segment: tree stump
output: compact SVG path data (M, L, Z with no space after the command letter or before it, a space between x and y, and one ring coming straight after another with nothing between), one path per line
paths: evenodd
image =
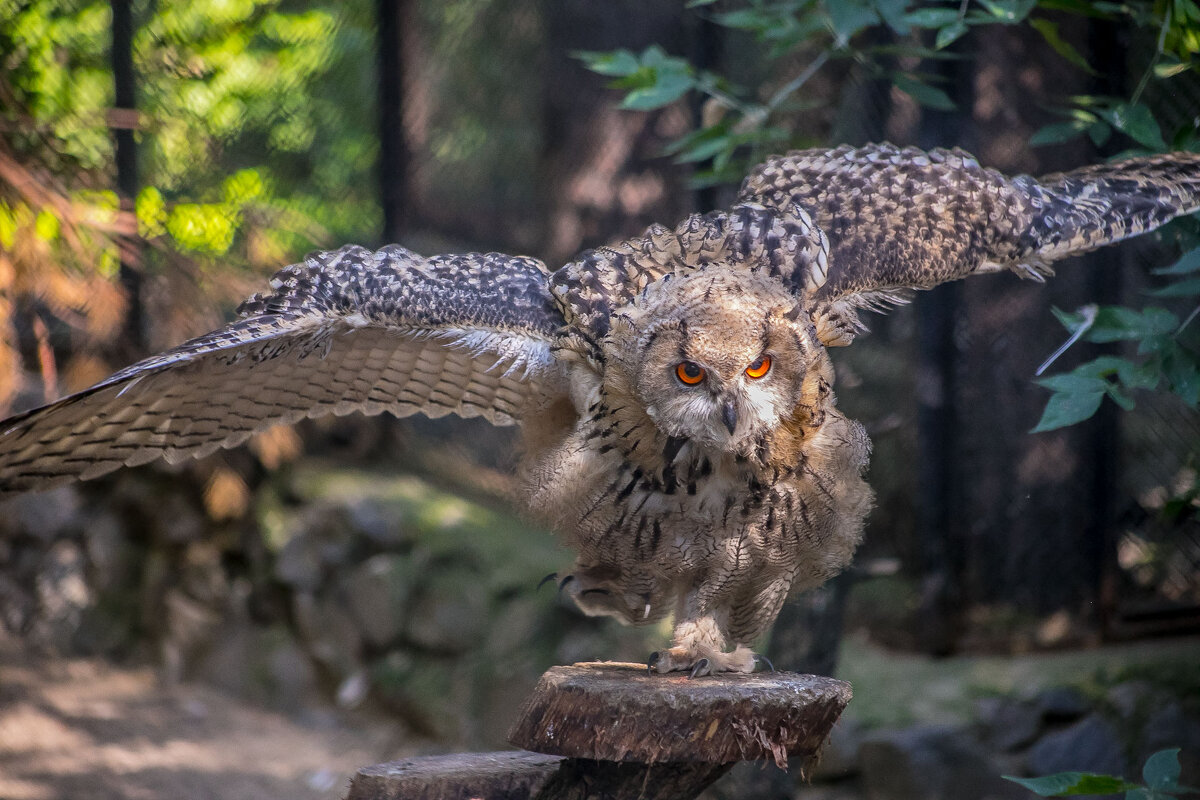
M727 674L692 679L684 675L650 675L642 664L588 663L547 670L526 702L508 737L511 743L532 752L498 753L418 759L364 768L353 781L347 800L534 798L538 800L581 800L585 798L690 800L739 761L769 759L786 770L790 757L799 760L802 771L814 760L852 694L847 683L829 678L789 673Z

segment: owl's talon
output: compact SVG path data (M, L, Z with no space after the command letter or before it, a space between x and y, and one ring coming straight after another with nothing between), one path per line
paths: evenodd
M558 591L560 595L567 584L575 580L575 576L573 574L569 574L562 578L558 585Z
M757 668L759 661L766 665L768 671L773 673L776 672L772 662L764 655L760 654L754 654L755 667Z
M660 659L660 651L654 651L649 656L647 660L647 670L649 675L654 675L655 667L658 663Z
M539 590L546 584L553 581L557 580L557 572L551 572L541 579L537 585L535 591Z
M689 678L693 679L705 675L709 673L710 663L708 658L702 658L694 664L689 674Z
M579 596L585 596L589 594L594 594L609 595L613 594L607 589L601 588L589 588L581 591Z

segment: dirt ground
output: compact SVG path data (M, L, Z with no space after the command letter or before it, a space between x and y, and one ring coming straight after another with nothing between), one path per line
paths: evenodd
M96 659L54 659L33 654L0 634L0 797L4 800L140 800L144 798L271 800L312 800L344 797L351 774L360 766L400 757L397 733L381 724L352 730L333 716L305 724L276 713L256 708L210 687L186 684L171 689L161 685L152 669L118 667Z

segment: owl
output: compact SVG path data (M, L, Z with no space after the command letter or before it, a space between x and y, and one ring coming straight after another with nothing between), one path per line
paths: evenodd
M887 308L910 290L1004 269L1041 281L1055 260L1138 234L1200 208L1200 155L1181 153L1128 160L1041 177L1007 177L958 150L921 150L884 145L791 152L754 168L730 209L689 217L673 228L654 225L638 238L586 252L554 271L536 259L491 253L422 257L398 246L317 253L275 275L268 291L248 298L231 324L127 368L87 390L0 423L0 494L38 489L161 458L175 462L237 445L267 426L333 413L455 414L523 428L519 500L578 553L560 585L584 612L639 626L674 617L673 643L648 658L650 671L702 674L756 669L753 645L769 628L789 594L817 586L848 566L873 499L863 477L871 447L863 428L837 411L829 347L849 345L861 330L860 311Z

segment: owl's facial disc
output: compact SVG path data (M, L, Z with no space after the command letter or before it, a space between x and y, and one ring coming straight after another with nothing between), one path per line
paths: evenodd
M677 281L678 295L669 315L656 314L654 323L640 332L635 381L636 389L655 425L665 434L689 440L707 449L745 455L751 453L764 434L792 415L801 383L812 361L809 339L789 316L792 306L778 288L752 275L742 280L721 279L704 282L703 276Z

